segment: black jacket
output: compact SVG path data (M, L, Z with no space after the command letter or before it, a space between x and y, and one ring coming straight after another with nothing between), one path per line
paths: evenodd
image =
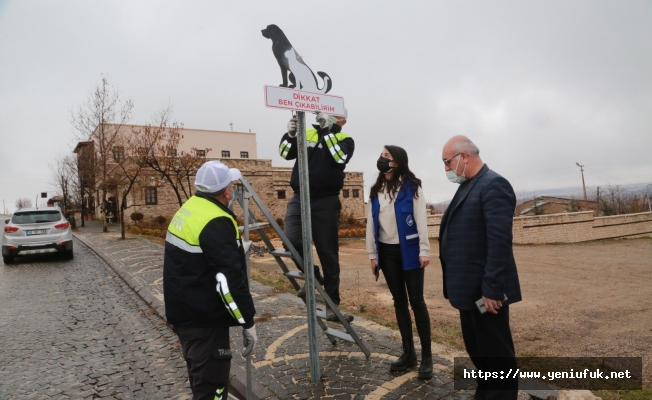
M344 170L353 155L355 144L353 139L345 133L340 132L340 128L336 123L330 131L328 127L321 129L315 124L312 129L307 129L309 184L311 198L317 198L338 195L344 184ZM279 153L285 160L297 159L297 137L291 138L286 132L281 139ZM300 190L298 170L298 165L296 161L292 171L290 185L297 195Z
M254 325L255 307L249 290L246 272L246 262L241 240L236 238L236 232L233 222L227 217L217 216L207 223L199 235L200 253L186 251L166 240L163 274L164 278L164 295L167 321L174 326L183 327L199 327L203 328L241 325L247 329ZM218 272L226 277L229 291L245 322L240 324L230 313L216 288ZM234 214L220 202L202 193L197 193L196 196L206 199L235 218Z

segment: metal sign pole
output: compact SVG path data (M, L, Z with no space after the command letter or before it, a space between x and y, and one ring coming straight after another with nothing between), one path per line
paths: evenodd
M321 382L321 374L319 366L319 354L317 336L316 307L314 289L314 271L312 245L311 215L309 183L307 148L305 113L301 111L297 112L298 120L297 144L300 187L300 196L302 227L303 247L303 258L305 279L308 333L308 339L310 359L311 383Z
M243 209L243 232L245 241L249 241L249 212L248 207L249 193L243 190L243 197L242 201ZM246 357L246 399L253 399L252 386L252 363L251 354ZM245 257L246 261L247 277L249 288L251 284L250 275L250 270L249 253L247 252Z

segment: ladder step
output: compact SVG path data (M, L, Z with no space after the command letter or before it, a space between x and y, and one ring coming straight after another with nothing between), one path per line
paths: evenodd
M355 342L355 341L352 337L352 336L345 332L335 329L331 328L327 328L324 332L329 335L351 342Z
M258 222L256 223L248 225L250 230L255 230L271 225L267 222ZM238 226L239 231L243 231L244 230L244 226Z
M303 273L294 271L289 271L283 275L296 279L300 279L303 280L305 279L305 275Z
M277 257L282 257L293 258L291 252L283 250L274 250L270 252L271 255Z

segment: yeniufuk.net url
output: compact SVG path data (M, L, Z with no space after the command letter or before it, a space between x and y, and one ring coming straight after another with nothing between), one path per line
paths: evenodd
M629 379L633 378L629 370L621 371L606 371L586 369L582 371L575 371L572 369L563 372L557 371L538 372L534 371L520 371L520 369L505 371L495 371L469 370L464 367L463 372L464 379L482 379L486 380L493 379L539 379L552 381L558 379Z

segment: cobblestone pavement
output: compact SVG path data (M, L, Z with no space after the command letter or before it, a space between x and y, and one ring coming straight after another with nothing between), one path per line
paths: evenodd
M305 306L294 294L277 294L270 288L254 281L251 286L257 311L258 340L253 357L254 398L278 399L471 399L473 393L468 391L454 391L452 379L452 353L435 354L435 377L428 382L417 379L417 368L412 369L400 374L389 373L389 364L400 356L400 344L396 339L398 333L356 316L352 325L372 353L370 359L366 358L356 345L345 341L340 341L333 347L324 334L318 333L320 341L320 366L322 374L322 382L314 384L310 382L310 374ZM109 233L102 233L99 225L91 224L77 234L111 264L136 291L164 318L162 306L162 271L163 247L146 239L130 236L125 241L119 240L119 226L112 226ZM232 328L233 370L244 371L246 361L239 355L242 350L240 329ZM236 373L231 385L238 386L244 394L244 373ZM329 323L331 327L337 328L338 324ZM435 349L442 349L441 345L435 345Z
M182 359L176 337L161 320L96 254L75 239L75 260L62 260L58 255L39 255L19 257L13 265L0 265L0 399L91 399L104 398L127 399L188 399L190 391L187 383L185 363Z

